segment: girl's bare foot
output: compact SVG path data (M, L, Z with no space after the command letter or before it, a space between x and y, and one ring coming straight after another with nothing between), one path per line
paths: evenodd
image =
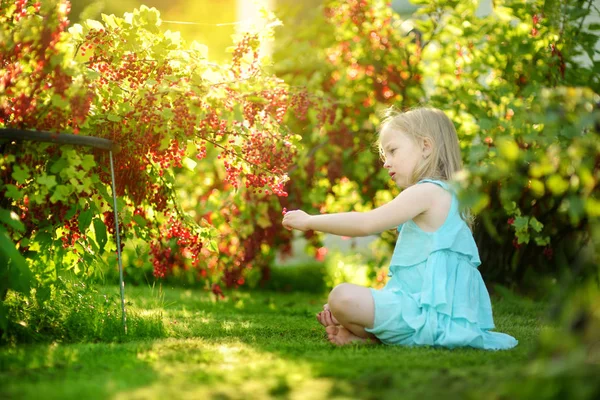
M326 327L328 326L332 326L339 325L339 323L335 317L334 317L329 308L328 304L323 305L323 311L318 313L317 313L316 317L320 324L321 324Z
M326 327L326 331L328 336L328 340L332 343L339 346L345 345L356 342L359 343L367 343L371 341L368 339L362 338L355 335L347 329L340 325L338 326L332 325Z

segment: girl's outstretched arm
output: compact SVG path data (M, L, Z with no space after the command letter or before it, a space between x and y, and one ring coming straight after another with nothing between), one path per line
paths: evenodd
M337 235L354 237L361 236L366 236L384 231L395 227L429 210L433 203L435 196L439 194L440 187L430 182L411 186L403 191L394 199L386 204L368 212L351 212L328 214L310 215L300 210L296 210L285 213L283 220L284 227L303 231L314 230Z

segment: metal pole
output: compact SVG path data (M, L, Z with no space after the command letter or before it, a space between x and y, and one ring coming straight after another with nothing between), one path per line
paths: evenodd
M115 144L111 141L107 139L90 136L78 135L62 133L58 133L26 130L10 128L0 128L0 139L18 140L16 141L29 140L39 142L48 142L62 145L64 144L88 146L105 150L115 150Z
M112 151L109 151L111 171L113 201L114 218L116 238L117 245L118 263L119 268L120 290L121 297L122 317L123 324L125 335L127 334L126 315L125 303L124 296L124 286L123 271L121 254L120 237L118 221L118 213L116 191L115 178L114 171L113 156Z

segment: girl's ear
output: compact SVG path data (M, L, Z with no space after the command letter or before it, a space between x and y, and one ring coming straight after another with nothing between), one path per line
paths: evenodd
M428 158L431 154L433 151L433 142L430 138L426 137L424 137L422 141L422 146L423 158Z

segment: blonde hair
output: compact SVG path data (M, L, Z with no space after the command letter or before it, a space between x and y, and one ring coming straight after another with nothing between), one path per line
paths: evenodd
M458 137L454 125L444 112L438 109L430 108L418 108L403 112L390 108L385 112L379 133L379 151L383 156L383 150L381 146L381 133L385 128L404 133L416 142L428 138L432 143L432 153L419 164L413 173L411 185L426 178L450 181L453 177L462 167L462 162Z
M384 154L381 144L381 132L387 128L395 132L404 133L417 143L426 138L432 142L432 151L429 157L425 158L415 169L411 178L411 185L423 179L427 178L436 180L451 181L457 172L462 169L462 160L458 136L453 123L442 110L431 108L418 108L403 112L392 107L386 110L379 132L378 146L382 159ZM471 226L473 222L469 210L462 210L461 217Z

